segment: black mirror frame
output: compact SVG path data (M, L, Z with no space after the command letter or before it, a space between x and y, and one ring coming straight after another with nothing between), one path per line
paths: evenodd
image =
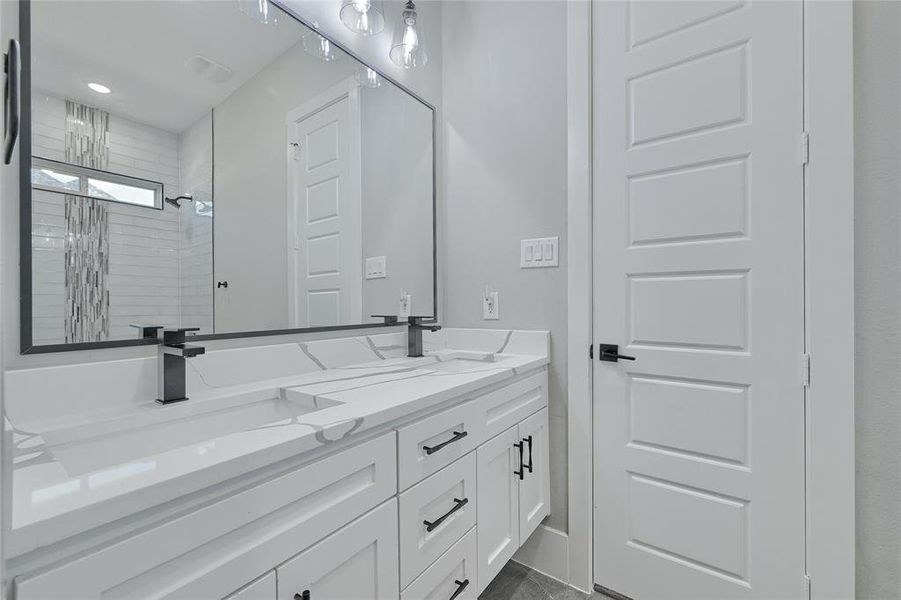
M19 0L19 34L21 42L21 88L21 128L19 138L19 290L20 350L22 355L153 345L158 343L151 339L129 339L61 344L33 345L32 267L32 199L31 176L32 137L31 112L31 0ZM436 138L437 128L435 107L402 84L374 68L345 46L323 34L317 27L279 0L270 0L285 14L329 40L333 45L363 65L369 68L429 109L432 116L432 270L433 314L427 316L437 320L438 314L437 253L437 178L436 167L437 147ZM383 322L318 327L234 332L199 335L191 338L200 341L245 338L393 327L398 325Z

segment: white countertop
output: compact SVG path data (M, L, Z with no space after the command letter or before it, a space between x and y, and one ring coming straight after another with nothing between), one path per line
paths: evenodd
M166 406L152 404L80 421L68 427L58 421L44 428L30 422L28 432L12 426L16 450L12 479L13 496L10 556L16 556L269 465L378 428L385 428L416 413L548 365L548 355L444 350L416 359L396 357L267 380L194 392L187 402ZM235 418L243 424L236 429Z

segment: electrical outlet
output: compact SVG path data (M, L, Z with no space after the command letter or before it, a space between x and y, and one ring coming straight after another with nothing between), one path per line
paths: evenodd
M497 291L488 291L486 288L486 292L483 296L483 320L495 320L499 319L499 295Z

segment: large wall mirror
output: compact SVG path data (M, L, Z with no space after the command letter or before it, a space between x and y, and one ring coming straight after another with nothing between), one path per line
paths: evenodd
M410 314L435 316L434 109L272 3L267 24L242 11L240 2L195 0L166 3L147 0L125 2L44 0L26 4L22 17L30 22L25 83L30 83L30 163L22 189L23 260L22 335L23 353L139 343L135 324L199 328L198 334L228 337L253 332L349 327L382 322L370 315L398 314L401 297L410 296Z

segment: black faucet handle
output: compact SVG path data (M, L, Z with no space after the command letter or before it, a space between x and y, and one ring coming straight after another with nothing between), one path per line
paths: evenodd
M163 328L163 343L168 344L183 343L186 338L186 332L200 331L200 327L186 327L182 328Z
M142 339L151 339L155 340L159 338L159 331L165 327L158 325L149 325L137 323L132 323L128 325L133 328L139 329L139 337Z
M418 329L428 330L434 332L439 331L442 327L438 325L433 316L411 316L407 318L409 326ZM431 322L423 322L424 319L431 319Z

